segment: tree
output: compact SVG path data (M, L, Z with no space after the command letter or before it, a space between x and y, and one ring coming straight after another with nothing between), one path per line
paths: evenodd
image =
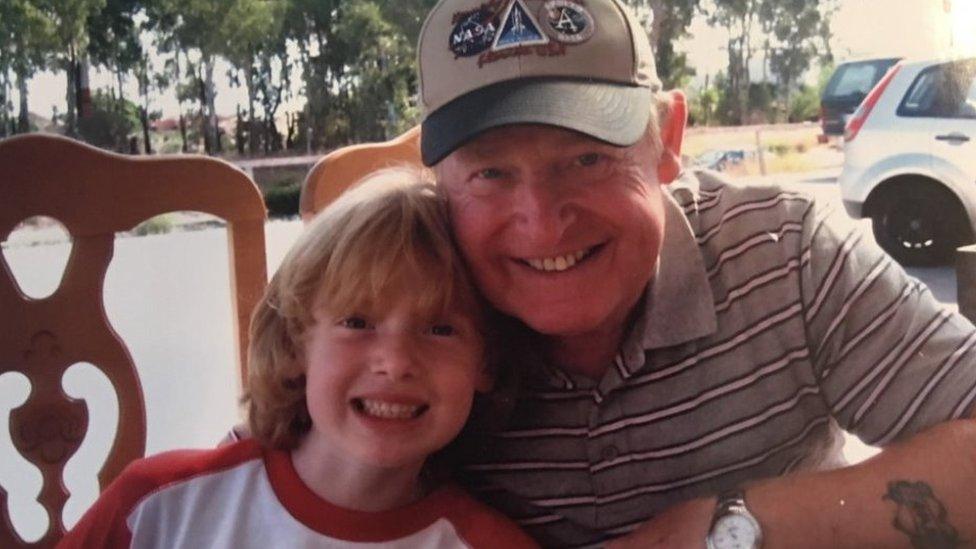
M306 109L299 119L298 141L307 140L313 149L344 144L351 141L384 139L416 123L416 111L411 98L415 92L415 29L419 27L419 12L425 11L431 2L424 0L409 0L398 6L391 0L362 0L355 2L332 0L291 0L285 20L286 35L298 46L304 92L307 99Z
M776 77L783 107L788 116L794 90L798 88L798 82L808 69L813 58L817 55L816 42L824 27L818 1L782 0L764 0L761 7L760 18L764 31L777 41L777 46L772 49L768 60L770 72Z
M124 83L126 75L133 71L142 60L144 55L140 38L141 26L136 24L134 18L143 6L141 0L105 0L104 6L87 17L86 30L88 37L88 56L93 65L102 66L115 75L117 81L119 101L124 101Z
M666 89L679 88L684 87L696 71L687 65L687 54L675 52L675 44L683 38L689 36L688 29L694 17L700 8L701 0L625 0L640 13L650 10L651 16L649 39L654 52L657 71Z
M767 53L763 61L764 76L767 69L776 77L783 112L788 111L793 92L814 58L830 59L829 48L825 50L821 44L829 40L830 32L829 19L836 7L836 0L713 0L708 22L728 28L727 104L733 121L740 124L748 123L750 115L750 94L754 91L749 69L757 48L755 33L764 32L765 38L762 47ZM761 95L767 92L765 88L755 90Z
M753 34L758 22L758 15L762 0L713 0L713 10L709 17L710 24L724 26L728 32L727 50L729 61L727 73L727 96L732 110L731 114L734 120L740 124L746 124L748 116L748 97L751 79L749 69L753 54Z
M129 134L134 130L138 120L137 107L129 101L122 101L120 108L118 99L105 91L97 90L92 97L92 109L89 115L79 120L79 134L87 142L96 146L121 152L126 152Z
M225 51L225 35L219 31L222 22L226 21L228 14L234 3L226 0L156 0L147 13L154 29L165 36L162 42L175 51L178 57L182 52L185 63L180 66L180 73L184 69L193 75L193 82L197 88L196 96L201 106L201 132L204 138L204 148L208 155L220 152L221 146L215 103L216 92L214 84L215 59ZM192 51L199 59L191 64L188 59Z
M272 51L286 58L287 49L282 29L286 3L282 0L234 0L220 31L224 36L223 55L231 64L235 73L231 81L235 83L242 77L247 95L247 113L246 130L240 134L247 137L249 153L255 154L260 146L261 136L256 118L256 107L259 91L259 80L265 97L273 86L268 81L273 79L271 68Z
M79 114L86 114L85 110L90 102L88 87L88 60L87 56L88 36L86 23L90 15L102 9L105 5L106 0L31 0L52 22L57 46L55 61L65 72L67 77L66 88L66 98L67 108L65 116L66 134L75 135L77 131L77 121Z
M28 105L28 81L37 71L45 68L49 59L55 48L54 28L51 19L32 2L28 0L6 0L0 3L0 124L3 128L0 132L0 136L5 135L10 128L20 133L30 131ZM9 99L12 80L16 80L19 98L19 112L15 126L11 128L10 112L12 105Z

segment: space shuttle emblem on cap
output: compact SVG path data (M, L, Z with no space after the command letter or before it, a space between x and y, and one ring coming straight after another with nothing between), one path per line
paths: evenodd
M521 0L512 0L502 18L501 28L497 34L491 49L495 51L521 46L540 45L549 43L549 38L542 32L538 23L528 10Z

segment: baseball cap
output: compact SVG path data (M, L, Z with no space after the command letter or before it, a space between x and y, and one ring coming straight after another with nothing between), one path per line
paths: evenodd
M424 164L431 167L460 146L488 129L513 124L545 124L573 130L614 145L627 146L636 143L643 135L650 117L653 93L661 88L646 33L632 12L618 0L441 0L430 12L421 31L418 48L420 98L423 109L421 151Z

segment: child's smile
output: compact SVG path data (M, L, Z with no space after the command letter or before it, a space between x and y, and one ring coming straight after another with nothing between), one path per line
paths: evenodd
M415 403L390 401L379 398L375 398L358 397L352 399L351 403L354 408L361 413L369 417L374 418L393 420L409 420L417 418L429 409L429 405L425 403Z
M419 313L409 298L403 298L385 308L368 307L376 312L365 314L336 313L321 306L314 311L314 323L305 334L306 398L312 426L303 444L314 444L346 462L355 461L365 466L387 468L419 468L430 454L447 445L459 432L468 416L475 390L487 390L489 383L484 367L482 338L474 321L466 314L452 312L433 319Z

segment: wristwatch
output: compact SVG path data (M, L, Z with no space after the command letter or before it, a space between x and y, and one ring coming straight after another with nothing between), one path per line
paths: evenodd
M746 506L744 490L736 489L720 494L714 513L706 543L708 549L759 549L762 545L762 530L758 521Z

